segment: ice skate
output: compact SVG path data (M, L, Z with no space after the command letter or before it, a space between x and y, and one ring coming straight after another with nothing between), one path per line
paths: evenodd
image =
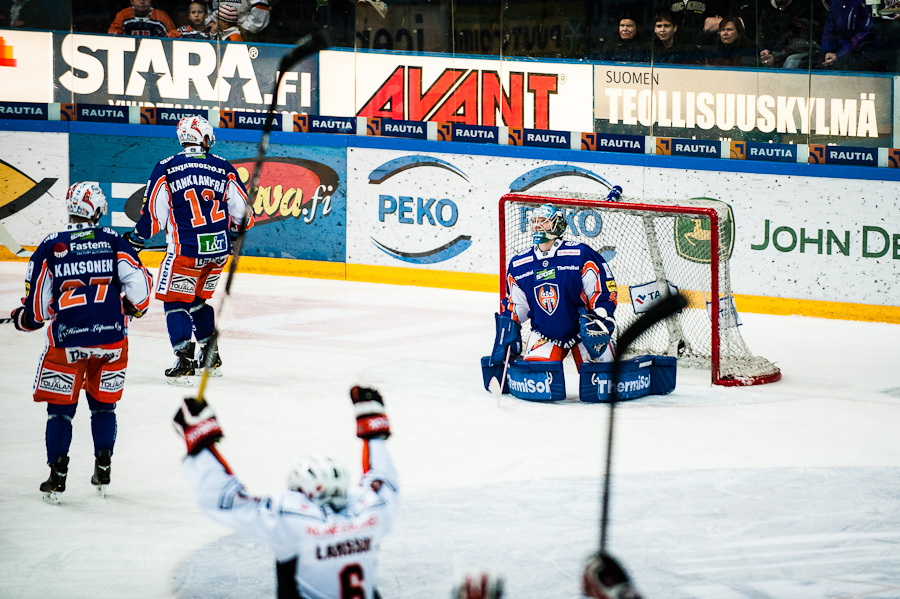
M214 377L221 377L222 375L221 370L222 362L219 354L216 348L209 366L209 376ZM206 363L207 352L210 348L210 344L201 345L197 359L197 374L202 376L202 372Z
M56 462L50 465L51 471L49 478L40 485L40 489L43 494L44 501L53 505L59 505L61 494L65 491L69 460L69 456L63 456L58 458Z
M184 348L175 352L176 360L172 367L165 371L165 375L169 384L184 386L191 386L193 383L190 377L196 374L197 363L193 359L195 345L192 341Z
M99 451L95 459L95 465L94 474L91 479L91 483L95 486L98 493L101 497L106 497L107 491L107 487L110 482L111 470L111 461L112 451L107 449Z

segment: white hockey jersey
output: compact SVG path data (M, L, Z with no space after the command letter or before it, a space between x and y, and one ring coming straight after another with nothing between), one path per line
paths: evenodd
M321 507L299 492L283 491L269 497L258 498L248 495L237 478L229 473L208 449L184 459L183 466L200 509L212 519L237 531L265 542L275 554L280 585L285 585L285 566L293 566L293 580L302 599L343 599L347 597L375 598L377 554L382 537L390 531L398 504L398 487L395 469L382 439L368 440L368 467L357 489L349 491L347 507L336 513L329 506ZM297 596L287 589L279 588L279 596Z

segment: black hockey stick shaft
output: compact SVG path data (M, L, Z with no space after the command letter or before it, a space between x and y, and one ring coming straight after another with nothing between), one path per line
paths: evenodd
M0 318L0 324L4 324L13 323L15 319L13 318Z
M631 344L641 335L657 323L674 314L687 306L688 302L681 294L668 296L657 303L628 328L623 333L618 339L616 349L616 358L611 377L611 393L605 467L601 511L600 538L600 553L605 552L606 546L610 497L612 454L613 444L615 407L618 400L617 386L621 357L625 355Z
M304 58L327 47L326 39L319 32L302 37L291 51L282 57L279 66L279 72L272 91L272 99L267 114L248 191L249 210L257 194L263 162L267 152L269 138L273 128L280 84L287 70ZM226 279L224 293L216 322L221 316L227 299L230 295L249 220L245 217L240 223L233 245L233 254ZM219 334L218 325L215 325L204 357L203 372L197 395L198 402L203 403L205 390L213 360L216 353Z

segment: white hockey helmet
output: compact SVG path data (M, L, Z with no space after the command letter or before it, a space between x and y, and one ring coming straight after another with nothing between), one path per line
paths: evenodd
M533 235L533 244L536 245L561 237L567 226L567 222L564 213L554 205L550 204L544 204L532 211L531 218L531 224Z
M96 182L80 182L72 185L68 188L66 196L67 215L88 219L95 222L108 212L108 203L104 193Z
M292 469L288 478L288 485L290 489L302 493L319 505L330 505L335 511L339 511L345 507L347 499L347 492L349 484L349 472L347 468L341 461L326 455L313 455L302 458Z
M177 125L177 136L180 144L183 146L191 144L202 146L206 151L215 143L215 137L213 128L207 120L203 116L196 115L182 118Z

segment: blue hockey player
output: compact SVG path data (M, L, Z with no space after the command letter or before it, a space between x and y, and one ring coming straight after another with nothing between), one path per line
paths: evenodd
M122 396L128 359L127 317L141 317L149 307L151 279L132 247L112 229L98 226L98 221L108 211L105 195L95 182L74 183L68 190L66 200L69 223L64 231L50 235L37 247L28 264L26 276L26 296L11 316L18 331L34 331L49 323L48 341L39 365L33 391L34 402L47 402L46 445L51 477L39 487L48 503L57 503L66 486L73 420L81 389L85 389L90 412L95 455L95 470L91 481L103 495L110 481L111 463L116 434L116 404Z
M545 204L533 210L530 220L534 247L511 258L506 274L507 292L496 319L496 337L489 361L492 365L502 364L524 352L521 356L546 378L548 385L554 374L558 374L557 381L562 382L562 360L571 352L579 372L584 362L612 362L616 358L612 336L615 328L616 284L609 265L595 250L584 244L562 240L567 224L564 213L554 205ZM526 344L522 343L521 324L530 320L531 332ZM563 399L557 390L551 399ZM515 387L511 386L512 394L517 395Z
M158 163L149 178L141 215L133 231L124 236L138 250L143 248L148 238L161 231L166 231L167 252L160 266L155 288L156 298L163 301L168 332L176 359L174 365L165 371L168 383L190 385L189 376L194 374L198 365L205 365L210 351L209 365L213 376L218 376L221 362L217 348L211 346L210 341L214 331L214 309L205 302L212 297L224 266L232 249L232 239L239 231L243 221L245 230L253 226L254 218L247 204L247 192L235 168L226 160L208 151L216 139L212 126L201 116L184 117L177 125L177 135L183 151ZM196 359L193 335L201 346Z

